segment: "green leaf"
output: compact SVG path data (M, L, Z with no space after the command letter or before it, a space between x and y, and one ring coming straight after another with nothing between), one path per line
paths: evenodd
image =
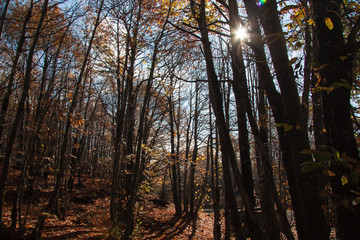
M334 27L333 23L331 19L332 18L326 17L325 19L325 23L329 30L332 30Z

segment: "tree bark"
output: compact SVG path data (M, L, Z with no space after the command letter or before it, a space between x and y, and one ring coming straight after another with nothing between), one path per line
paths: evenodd
M327 0L321 0L317 1L313 1L313 11L315 16L316 28L316 33L319 47L318 60L321 78L318 85L327 89L321 95L323 114L328 142L328 146L339 152L340 156L347 156L353 159L353 164L359 166L360 162L358 148L356 143L351 115L350 92L355 82L353 73L354 63L354 55L359 51L355 41L358 29L354 27L350 33L346 42L344 38L340 7L343 1L337 0L333 1ZM360 229L356 223L360 221L360 205L352 206L352 201L358 196L351 191L359 188L359 183L355 181L350 180L348 184L342 184L341 178L346 175L351 173L349 168L337 165L334 160L331 164L331 169L337 175L331 178L331 183L334 196L333 202L340 206L336 207L337 227L337 237L340 239L360 239ZM332 24L332 29L328 23L330 20Z
M65 162L68 136L70 132L72 115L76 108L80 87L82 84L86 66L89 58L95 36L96 31L101 21L101 13L103 8L104 0L102 0L99 8L90 40L85 53L84 58L76 84L74 92L70 106L67 113L66 122L63 139L60 151L59 169L56 178L55 186L53 192L50 197L48 204L44 207L44 212L48 212L52 210L56 203L58 194L61 187L62 181L64 175L65 169ZM36 239L41 237L41 233L47 216L43 214L38 217L38 220L29 238Z
M26 67L23 86L21 97L19 101L14 121L13 121L7 143L5 151L5 157L3 163L3 167L1 176L0 181L0 225L4 224L3 223L3 211L4 197L5 187L9 169L10 160L12 153L12 151L16 136L19 124L24 113L25 103L28 96L29 88L30 90L32 65L33 57L35 50L41 31L44 19L48 9L48 0L45 0L42 6L41 16L38 23L32 44L29 50L28 56L26 62ZM29 14L32 12L29 10ZM32 4L30 8L32 8Z
M299 239L328 239L329 233L329 228L322 211L319 193L319 180L320 176L316 173L301 173L301 164L307 161L312 161L311 157L299 153L303 150L309 148L309 140L307 134L307 122L305 122L293 72L288 59L286 45L279 19L276 1L272 0L268 1L259 8L253 1L245 0L245 5L251 21L251 25L255 32L251 40L253 44L253 51L257 57L257 61L266 61L263 47L260 41L260 31L256 17L259 11L260 20L267 38L269 48L274 67L281 92L281 95L275 90L271 75L267 68L262 70L259 68L260 77L263 82L270 103L273 111L276 123L280 124L284 123L291 128L286 130L278 127L280 146L283 152L284 163L288 178L293 207L295 215Z
M223 168L223 173L225 185L225 194L228 201L232 219L232 221L237 238L240 238L243 234L241 229L240 220L236 202L233 192L230 165L235 178L235 182L242 198L244 202L245 208L251 219L253 226L255 227L254 232L258 239L268 239L261 230L254 210L254 207L246 192L242 177L239 172L234 151L225 120L223 109L223 102L221 98L221 93L213 61L206 20L205 7L205 1L201 0L199 12L196 12L195 2L192 0L190 1L193 15L197 21L200 31L202 44L203 44L209 84L209 96L217 121L221 145Z

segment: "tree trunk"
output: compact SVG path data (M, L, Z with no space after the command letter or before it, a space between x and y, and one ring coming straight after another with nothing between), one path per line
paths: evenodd
M6 92L4 97L2 100L1 110L0 115L0 139L2 136L5 124L6 117L9 104L15 77L17 71L17 67L19 60L21 54L23 50L22 49L25 42L26 37L27 25L32 15L32 11L34 4L32 0L31 3L27 12L23 23L20 37L16 50L15 56L12 65L10 74L8 77L8 83ZM3 143L0 143L0 149L2 144Z
M56 204L58 194L61 187L62 182L65 170L65 163L67 144L71 126L71 120L73 113L76 109L79 92L83 81L83 77L88 60L91 50L97 28L100 24L101 20L100 16L103 8L104 0L102 0L98 11L97 16L91 36L84 58L78 78L76 84L74 92L70 106L67 113L66 122L63 139L60 151L59 170L56 176L55 185L53 192L48 203L44 209L44 212L50 212ZM40 237L47 215L43 214L38 217L38 221L31 234L30 238L36 239Z
M190 0L193 15L197 22L200 30L201 40L203 45L207 70L207 74L209 82L209 93L210 101L214 110L214 112L217 121L221 145L223 165L223 173L225 185L225 193L229 206L236 235L239 239L242 234L242 228L240 224L240 220L234 193L232 188L231 169L235 177L235 182L245 205L246 210L249 215L252 222L251 224L255 227L254 231L257 239L267 239L263 232L260 229L253 205L246 192L243 180L239 173L235 154L225 120L223 109L223 102L221 98L221 93L215 70L208 33L205 10L205 1L202 0L200 6L200 12L196 12L195 2ZM230 170L230 163L232 165Z
M194 112L195 110L194 119L194 146L190 165L189 186L189 192L190 212L191 216L195 216L195 211L194 213L195 207L195 197L196 199L195 192L195 173L197 164L198 152L198 128L199 108L199 84L200 83L196 82L195 91L195 107Z
M3 31L3 27L6 19L6 16L8 8L10 1L11 0L6 0L5 5L2 12L0 20L0 39L1 41L1 36Z
M212 119L211 106L209 106L209 110L210 134L210 149L211 171L211 189L213 204L214 217L214 221L213 234L214 240L220 240L221 238L221 231L220 208L219 203L220 199L219 180L219 176L218 155L218 142L216 137L216 151L215 155L214 157L213 140L213 128Z
M328 146L338 151L341 157L345 155L353 159L353 164L359 167L359 154L355 138L351 115L350 92L355 80L353 76L354 60L353 56L357 53L358 49L356 46L356 36L358 32L358 27L354 26L350 33L346 42L343 36L343 30L340 7L344 2L339 0L332 1L328 0L313 1L313 9L315 17L316 27L316 31L319 47L318 57L321 79L318 86L326 88L321 94L324 120L328 142ZM359 182L350 180L348 184L343 184L341 180L343 176L350 175L350 168L337 165L334 160L331 164L331 169L337 175L331 178L331 183L334 196L333 203L340 206L336 207L337 229L337 237L340 239L360 239L360 229L357 224L360 220L360 205L352 205L352 201L359 195L352 193L359 190ZM332 24L332 27L328 24L329 20Z
M26 67L23 86L21 97L19 101L14 121L13 121L7 143L5 151L5 157L3 163L3 167L1 176L0 181L0 225L4 224L3 223L3 213L4 195L9 168L10 161L12 153L13 145L14 144L19 124L24 113L25 103L28 96L29 88L30 90L32 65L33 57L38 40L40 35L43 22L48 9L48 0L45 0L43 4L42 9L41 16L38 23L34 37L31 47L29 51L26 63ZM29 14L32 12L29 10ZM32 4L30 8L32 8Z
M172 94L168 97L169 105L169 116L170 120L169 125L170 123L170 141L171 147L170 151L171 163L171 169L173 178L172 179L172 187L173 199L175 207L175 214L179 216L181 215L181 201L179 198L179 193L178 195L179 190L178 181L178 173L176 160L175 151L175 139L174 118L174 108L172 100ZM173 80L171 77L171 87L173 84Z
M278 14L276 1L270 0L260 7L260 19L266 35L270 52L281 92L281 96L276 92L271 76L266 68L259 70L260 76L266 90L269 101L272 107L276 123L289 125L291 130L278 127L280 146L282 150L285 168L287 173L292 201L296 220L299 239L328 239L329 233L329 228L322 211L319 193L319 180L320 176L316 173L301 173L301 164L308 161L312 161L311 157L300 153L303 149L309 149L309 142L307 134L307 122L305 122L293 72L288 60L286 44L283 36ZM249 16L251 20L251 26L257 33L250 39L253 44L253 50L257 58L257 62L266 60L262 44L259 40L260 32L256 18L258 11L258 7L252 0L245 0L245 5Z

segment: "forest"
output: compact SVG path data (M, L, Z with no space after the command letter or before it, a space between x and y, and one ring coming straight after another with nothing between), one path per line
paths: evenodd
M109 239L188 239L319 240L332 239L349 240L360 239L360 103L359 62L360 0L0 0L0 239Z

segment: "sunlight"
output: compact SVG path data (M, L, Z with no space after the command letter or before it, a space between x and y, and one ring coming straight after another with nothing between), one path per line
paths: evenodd
M248 33L246 29L247 28L245 28L241 26L236 30L235 35L237 39L243 40L247 38L248 38Z

